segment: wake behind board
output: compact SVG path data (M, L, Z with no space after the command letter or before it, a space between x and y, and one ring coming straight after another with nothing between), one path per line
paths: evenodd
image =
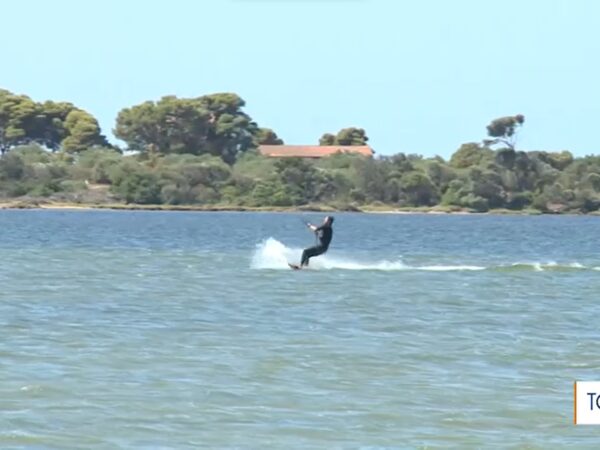
M289 267L294 270L301 270L301 267L299 265L288 263Z

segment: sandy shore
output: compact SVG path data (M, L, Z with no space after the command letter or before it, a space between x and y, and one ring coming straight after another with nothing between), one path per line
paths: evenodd
M541 212L533 210L518 211L508 210L493 210L486 212L478 212L461 209L433 207L407 208L387 208L382 205L373 206L369 205L347 208L337 208L327 205L306 205L298 207L258 207L223 205L146 205L117 203L113 204L88 204L46 201L32 201L6 200L0 202L0 209L37 209L60 210L100 210L104 209L117 210L166 211L199 211L265 212L352 212L372 214L423 215L467 215L471 214L518 215L528 215L541 214Z
M221 205L152 205L130 204L87 204L55 202L34 202L12 201L0 201L0 209L37 209L60 210L100 210L105 209L135 211L133 210L160 211L238 211L258 212L262 211L285 212L299 212L303 211L326 212L332 212L337 211L333 208L324 206L304 207L256 207Z

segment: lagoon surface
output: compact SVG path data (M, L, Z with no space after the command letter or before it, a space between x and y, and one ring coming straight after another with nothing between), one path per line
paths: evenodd
M301 248L314 242L301 220L320 221L322 214L8 210L0 212L0 449L57 449L342 448L599 448L598 427L573 425L573 380L600 380L600 217L538 216L336 214L334 239L329 254L312 261L309 271L290 271L285 261L298 262Z

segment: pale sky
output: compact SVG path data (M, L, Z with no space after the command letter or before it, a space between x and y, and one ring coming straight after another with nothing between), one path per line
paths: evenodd
M137 0L7 0L2 2L0 87L38 100L69 101L95 115L109 138L119 109L166 95L190 97L225 91L238 93L247 103L245 110L261 126L273 128L288 144L316 144L322 134L350 126L365 127L373 148L382 155L402 152L449 157L462 143L484 139L486 125L495 117L520 113L527 118L517 147L526 150L570 150L577 155L599 153L595 131L600 115L600 2L589 0L452 0L389 1L383 0L171 0L167 1Z

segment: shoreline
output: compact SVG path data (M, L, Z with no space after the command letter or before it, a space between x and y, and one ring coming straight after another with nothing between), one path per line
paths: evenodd
M100 204L91 204L68 202L44 201L0 200L0 210L15 210L24 209L78 211L105 210L122 211L150 211L215 212L293 212L332 213L351 212L367 214L404 215L504 215L519 216L552 215L599 216L598 212L587 213L575 212L567 212L545 213L538 210L515 210L499 209L480 212L466 209L435 206L429 207L407 207L395 208L391 205L372 205L352 206L340 209L330 205L306 205L290 207L260 207L225 205L152 205L112 203Z

